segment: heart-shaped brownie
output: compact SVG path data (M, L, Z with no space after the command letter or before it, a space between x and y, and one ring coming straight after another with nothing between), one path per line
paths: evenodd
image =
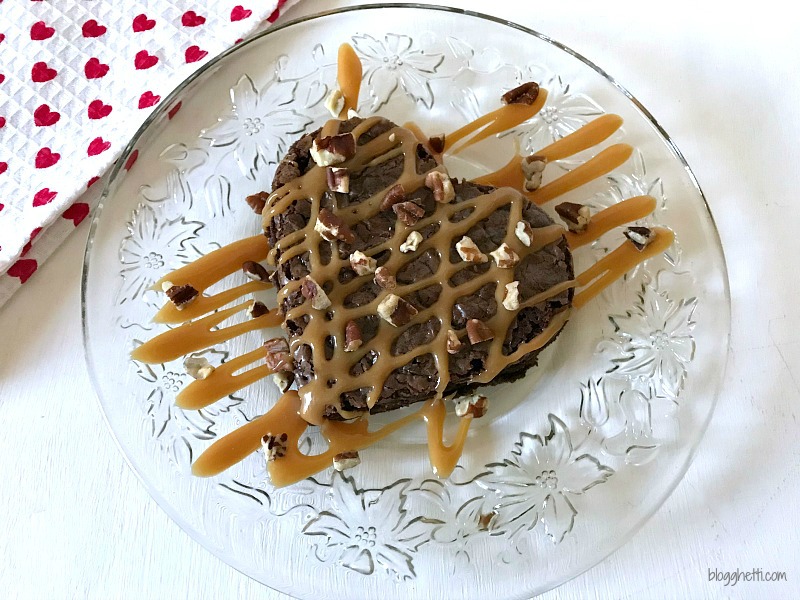
M322 129L304 136L292 145L277 170L263 213L265 233L272 249L269 260L276 268L273 277L294 363L293 372L301 398L301 414L310 424L390 410L438 396L463 395L479 385L516 380L535 364L540 350L554 339L567 320L572 294L573 265L562 227L518 191L450 179L430 144L420 141L414 132L379 117L328 122Z

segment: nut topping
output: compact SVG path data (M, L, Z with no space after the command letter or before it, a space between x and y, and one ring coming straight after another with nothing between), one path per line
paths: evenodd
M374 279L375 283L383 289L391 290L397 287L396 277L392 275L390 271L387 267L381 266L376 269Z
M349 320L345 327L345 339L344 352L351 352L357 350L363 343L362 333L357 323L353 320Z
M353 133L345 133L332 136L327 136L315 139L312 144L310 151L311 156L316 164L321 167L339 164L354 156L356 149L356 142Z
M245 199L246 202L256 214L261 215L268 199L269 193L264 191L251 195L247 196Z
M204 380L214 372L214 368L205 357L189 356L184 359L183 363L186 373L195 379Z
M288 449L288 436L285 432L278 435L268 434L262 437L262 446L268 461L273 461L279 458L283 458L286 454Z
M247 314L252 318L257 318L269 312L269 310L266 305L262 302L258 301L254 301L247 309Z
M519 262L520 258L519 256L507 243L503 242L496 250L490 253L499 268L512 268Z
M468 338L471 344L475 344L493 339L494 338L494 334L490 328L483 322L477 319L471 319L467 321L466 327Z
M405 242L402 243L399 248L402 253L410 253L416 251L419 245L423 240L422 235L417 231L412 231L408 236Z
M401 222L408 226L412 226L415 224L424 216L425 212L424 208L413 202L409 201L393 204L392 209L395 213Z
M352 108L349 108L347 114L347 118L349 119L356 118L360 118L360 116L356 110Z
M447 203L451 201L455 198L455 192L450 178L445 174L439 171L431 171L426 175L425 182L425 186L433 191L435 201L439 203Z
M345 98L342 92L338 88L331 91L331 92L326 99L325 104L325 108L329 111L333 118L338 118L345 106Z
M523 158L521 166L525 179L524 187L526 191L534 191L540 187L542 182L543 172L547 163L546 157L537 155L530 155Z
M279 337L265 341L263 345L266 354L265 359L268 368L274 372L288 371L292 371L293 367L293 361L289 347L288 342L285 338Z
M291 386L294 380L294 375L292 372L284 371L280 371L273 374L271 379L278 388L281 393L285 393Z
M333 465L334 469L340 472L358 466L361 462L358 451L348 451L346 452L339 453L333 457Z
M334 192L343 193L347 194L349 191L350 178L348 169L343 167L327 167L326 174L327 184L329 189Z
M479 418L485 415L488 409L488 400L485 396L477 394L472 395L456 399L455 406L455 412L458 417L463 417L469 414L474 418Z
M468 236L464 236L460 241L456 243L456 249L460 257L466 262L479 263L484 263L488 261L488 257L482 253L476 244Z
M429 138L428 143L429 146L432 151L437 154L441 154L444 150L446 138L444 132L441 135L435 136Z
M356 240L354 235L343 219L326 208L322 208L319 212L317 220L314 226L314 230L318 232L322 237L328 241L340 240L345 242L351 244Z
M519 281L515 281L505 285L505 294L502 303L507 310L512 311L519 309Z
M623 233L640 252L654 240L656 235L654 231L646 227L631 226Z
M351 268L355 271L357 275L361 276L370 274L376 272L377 263L376 259L369 257L361 251L354 251L349 258Z
M242 271L248 278L254 281L260 281L264 282L268 281L269 275L265 267L259 263L254 261L245 261L242 265Z
M382 318L395 327L400 327L410 322L411 318L417 314L417 309L411 304L402 298L390 292L377 307L377 312Z
M565 223L570 231L579 232L585 230L589 223L591 218L591 212L588 206L576 203L568 202L564 202L554 207L555 211Z
M319 310L323 310L331 306L331 302L322 287L310 276L306 276L303 281L300 288L302 296L311 301L312 308Z
M165 292L170 301L174 304L177 310L182 310L191 303L198 297L199 293L193 286L187 284L178 286L174 285L167 287L166 285L162 285L162 289L166 287Z
M388 210L398 203L405 201L406 195L403 185L398 183L388 189L379 206L380 210Z
M532 241L533 231L529 223L525 220L521 220L516 224L515 229L515 235L525 246L529 247Z
M463 347L463 343L462 343L455 332L450 328L447 332L447 340L446 349L449 354L455 354Z
M521 104L532 105L538 97L539 91L539 85L534 82L526 82L502 95L500 100L505 104Z

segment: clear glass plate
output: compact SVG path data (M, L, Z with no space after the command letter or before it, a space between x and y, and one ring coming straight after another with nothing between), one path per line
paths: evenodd
M661 504L683 476L712 413L726 361L729 331L729 296L723 253L708 207L687 163L649 113L622 87L592 63L541 34L493 18L441 8L403 5L351 8L282 25L236 46L179 86L141 128L118 163L94 220L87 248L83 284L83 318L87 359L97 394L120 447L155 499L192 537L229 564L269 586L299 598L523 598L550 589L594 565L629 539ZM263 456L256 455L214 479L197 479L190 474L190 463L214 440L265 411L277 398L276 386L265 380L200 411L181 411L173 405L174 394L188 381L180 362L151 366L131 361L130 350L162 329L150 320L162 300L147 288L160 276L216 248L259 231L259 221L242 198L268 187L276 163L293 139L325 121L324 99L335 80L337 47L347 40L365 64L360 114L380 113L401 124L412 119L430 134L452 130L497 106L500 94L524 80L537 80L550 91L544 110L516 130L480 144L447 163L453 173L468 177L504 165L518 143L524 152L535 151L606 112L624 116L624 128L603 145L624 141L636 147L633 157L613 173L571 193L568 198L602 207L645 192L658 200L658 211L646 221L674 229L677 243L664 255L651 259L575 315L536 369L520 382L489 388L491 415L475 423L459 466L448 481L432 475L421 430L409 430L362 453L362 466L343 475L328 470L294 486L277 490L267 481ZM204 355L217 364L277 334L269 330L210 349ZM579 270L623 241L616 232L575 254ZM588 153L549 167L549 178L565 172L592 154ZM310 450L321 444L312 432L302 443Z

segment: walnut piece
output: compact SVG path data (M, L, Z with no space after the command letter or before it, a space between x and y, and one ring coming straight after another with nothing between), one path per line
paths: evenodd
M403 253L410 253L416 251L419 245L423 240L422 235L417 231L412 231L408 236L406 240L401 244L399 249Z
M396 277L390 272L388 268L381 266L376 269L374 279L375 283L383 289L391 290L397 287Z
M338 118L345 106L345 98L342 92L337 88L332 90L326 99L325 104L325 108L329 111L333 118Z
M454 330L450 329L447 332L447 343L446 347L449 354L455 354L463 347L463 343L461 342Z
M184 359L183 363L186 373L196 380L204 380L214 372L214 368L205 357L189 356Z
M328 187L331 191L345 194L349 193L350 178L348 169L343 167L327 167L326 172L326 178Z
M523 158L521 166L525 179L524 187L526 191L534 191L541 186L543 176L543 172L547 163L546 157L537 155L531 155Z
M641 252L655 239L656 235L654 231L646 227L634 226L630 226L624 233L625 237Z
M356 350L361 347L363 340L361 331L355 320L349 320L345 327L345 339L344 352L351 352Z
M354 251L349 258L351 268L360 276L366 275L374 273L377 267L377 263L376 259L369 257L361 251Z
M585 205L571 202L564 202L554 207L556 212L565 223L570 231L576 232L580 232L585 230L589 223L591 218L591 212L589 207Z
M357 451L348 451L336 454L333 459L333 466L336 471L342 471L353 468L359 465L361 462L359 455Z
M391 209L394 205L405 201L406 195L403 185L398 183L389 188L381 201L379 208L382 211Z
M303 297L311 301L312 308L319 310L323 310L328 308L331 306L331 302L322 287L310 276L306 276L301 284L301 293Z
M410 322L411 318L417 314L417 309L411 304L402 298L394 294L390 293L380 303L377 308L377 312L382 318L395 327L400 327Z
M532 105L538 96L539 92L539 85L534 82L526 82L502 95L501 100L503 104L521 104Z
M516 224L515 229L515 235L524 245L528 247L531 245L533 233L533 229L527 221L521 220Z
M192 285L173 285L169 282L164 282L162 288L169 299L179 311L184 309L189 305L199 296L199 292Z
M425 186L433 191L434 200L439 203L447 203L451 201L455 198L455 192L449 176L439 171L431 171L426 175L425 182Z
M348 132L343 134L321 137L314 140L311 147L310 152L312 158L317 165L321 167L339 164L351 158L355 155L356 147L356 143L354 135Z
M519 281L515 281L505 285L505 294L502 303L507 310L511 311L519 309Z
M329 241L340 240L351 245L355 240L355 236L343 219L327 208L322 208L319 212L317 220L314 226L314 230L318 232L325 240Z
M490 254L499 268L512 268L521 261L519 256L507 243L503 242L496 250L490 253Z
M257 318L266 314L269 313L269 309L267 307L263 302L259 301L254 301L248 308L246 312L252 318Z
M264 342L263 347L265 351L265 361L269 369L274 372L286 371L289 372L293 370L293 359L290 353L288 342L285 338L277 337Z
M278 388L281 393L285 393L291 386L294 380L294 376L293 372L284 371L280 371L273 374L272 377L273 382Z
M268 434L262 437L262 446L268 462L271 462L277 459L285 457L288 449L288 436L285 432L278 435Z
M268 271L260 263L253 261L245 261L242 265L242 271L250 280L264 282L268 281L269 277Z
M262 191L252 195L247 196L245 200L246 202L255 213L261 215L266 205L267 200L270 194L266 191Z
M466 327L468 338L471 344L475 344L493 339L494 338L494 334L490 328L483 322L477 319L469 319L467 322Z
M474 418L479 418L484 416L488 409L488 400L485 396L477 394L472 395L456 399L455 404L455 412L458 417L463 417L469 414Z
M425 212L424 208L413 202L409 201L405 201L393 205L392 209L395 213L401 222L408 226L413 226L424 216Z
M488 261L488 257L482 253L476 244L468 236L464 236L456 244L456 249L460 257L466 262L479 263L484 263Z
M428 141L428 145L433 152L437 154L441 154L444 150L445 146L446 137L444 133L443 133L436 136L430 137Z

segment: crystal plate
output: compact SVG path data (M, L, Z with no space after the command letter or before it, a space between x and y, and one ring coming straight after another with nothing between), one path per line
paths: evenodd
M183 529L221 559L264 584L299 598L525 598L552 588L593 566L631 537L658 508L684 475L713 411L726 361L729 331L729 296L723 253L708 207L687 163L657 122L625 89L590 61L539 33L494 18L437 7L386 5L349 8L288 23L238 44L181 84L141 128L116 166L93 221L83 270L83 322L87 362L106 417L123 453L155 499ZM259 232L259 221L242 199L269 186L276 163L293 140L326 120L324 101L335 79L337 47L349 41L364 62L361 115L380 113L399 123L413 121L430 133L453 130L497 106L500 93L524 81L537 80L550 92L544 109L520 127L475 146L446 163L453 174L470 177L504 165L518 144L523 153L533 152L607 112L622 115L625 124L605 145L625 140L636 148L630 160L608 175L570 193L567 198L601 208L642 193L656 197L658 209L644 222L672 228L677 240L667 252L647 261L575 314L558 340L541 356L541 365L520 382L489 388L491 414L475 423L459 466L447 481L432 475L421 430L410 429L362 453L362 466L343 475L330 469L293 486L277 490L268 482L263 456L256 455L213 479L191 476L190 463L216 439L264 412L277 398L277 388L265 380L200 411L181 411L172 401L187 379L180 361L152 366L131 361L129 351L164 328L150 321L163 298L148 288L162 275L228 243ZM203 352L216 365L280 332L266 330ZM623 242L617 231L575 253L579 271ZM548 167L552 178L586 160L596 149ZM301 440L304 450L318 451L323 443L314 431Z

